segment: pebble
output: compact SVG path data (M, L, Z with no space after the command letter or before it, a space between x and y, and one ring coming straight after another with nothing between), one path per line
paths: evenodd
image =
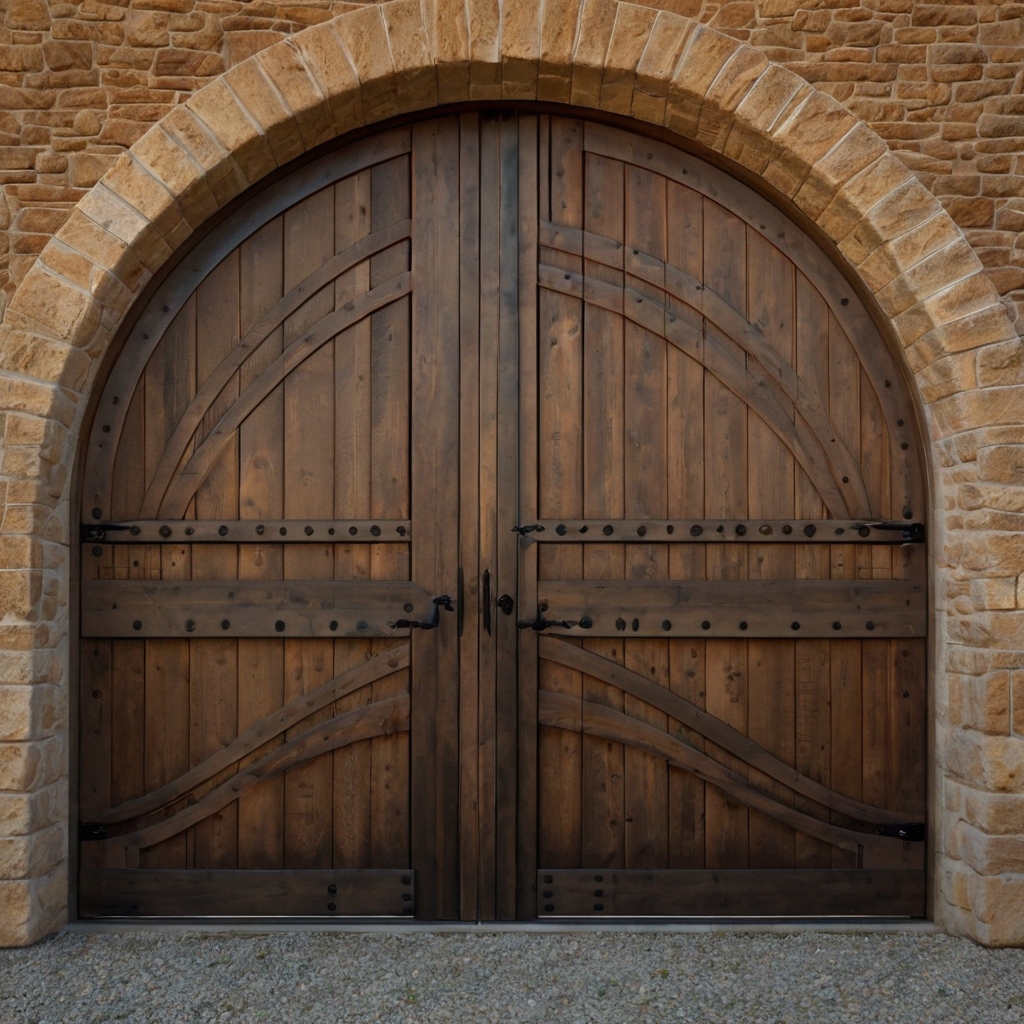
M985 949L970 941L937 934L707 933L353 933L349 932L191 933L146 930L117 933L67 932L28 948L0 950L0 1020L5 1024L263 1022L267 1024L337 1024L341 1022L563 1022L569 1024L636 1021L763 1024L874 1022L1024 1022L1024 949Z

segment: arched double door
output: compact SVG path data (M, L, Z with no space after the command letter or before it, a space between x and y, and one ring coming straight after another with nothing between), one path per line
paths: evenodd
M456 114L394 128L327 154L260 191L211 231L178 264L137 315L97 402L82 471L79 910L86 916L415 916L424 920L593 916L924 915L926 500L913 406L901 373L856 295L812 241L774 207L723 172L662 142L574 117L503 111Z

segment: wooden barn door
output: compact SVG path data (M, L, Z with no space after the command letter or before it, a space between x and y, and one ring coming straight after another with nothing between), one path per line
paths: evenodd
M449 120L392 131L319 160L265 191L187 257L146 307L101 395L89 444L83 485L79 911L84 916L310 916L419 914L431 918L457 915L456 861L444 843L457 829L455 780L457 538L448 510L457 503L457 476L437 471L458 457L458 335L445 313L457 308L458 279L445 271L456 204L457 123Z
M545 916L923 914L926 762L924 491L911 402L892 358L852 290L802 232L767 203L719 171L662 144L588 122L544 117L537 126L536 219L523 211L521 245L537 318L521 324L518 410L520 440L518 531L520 627L519 656L519 914Z
M925 623L924 491L912 403L893 359L856 295L816 246L774 207L723 173L667 145L583 120L507 111L454 115L388 131L317 159L263 190L204 238L154 293L129 334L96 406L82 482L79 911L84 916L366 916L489 919L606 915L924 914Z

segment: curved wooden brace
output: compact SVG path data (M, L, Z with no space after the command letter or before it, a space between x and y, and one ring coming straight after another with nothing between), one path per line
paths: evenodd
M656 302L632 289L619 287L573 272L540 264L537 280L541 287L577 298L619 314L672 344L699 362L760 416L783 442L805 471L833 516L846 519L853 515L834 478L823 443L790 402L788 408L780 403L780 392L765 379L756 375L748 364L742 364L731 357L717 341L713 330L707 331L696 327ZM860 514L866 516L870 512L866 504Z
M867 824L900 824L908 821L908 814L874 807L846 797L803 775L771 754L752 740L702 709L643 676L592 652L549 636L540 636L539 653L543 659L575 670L613 686L669 715L727 752L800 794L834 811Z
M113 473L117 444L110 439L120 437L137 381L172 321L200 284L233 249L302 198L367 168L411 152L411 141L408 128L397 128L332 151L302 167L285 178L261 190L203 238L203 244L191 250L182 265L160 286L130 333L122 357L117 360L103 388L90 441L82 498L84 519L90 519L89 508L99 506L102 518L110 516Z
M902 841L847 829L821 821L780 802L758 790L746 779L680 740L659 729L606 706L583 700L568 694L539 691L538 718L540 724L601 737L642 750L685 770L714 785L733 798L772 817L802 833L849 852L880 855L884 859L885 855L902 848Z
M181 518L194 495L215 465L223 448L239 426L267 395L293 370L335 336L379 309L411 292L411 273L406 272L347 303L339 310L327 315L293 343L258 376L239 396L204 439L188 461L172 478L157 513L158 518Z
M261 782L271 779L322 754L359 741L408 730L410 701L407 693L359 707L306 731L250 765L205 795L202 799L167 818L137 831L101 841L107 855L123 849L129 859L140 850L154 845L181 832L203 820L234 801L245 792Z
M326 706L369 684L408 667L410 663L410 648L407 642L379 654L335 677L259 720L230 743L182 775L150 793L124 802L92 819L96 824L109 824L127 821L158 810L187 796L203 783L240 760L244 756Z
M259 349L273 331L313 295L357 264L410 236L412 221L407 219L366 236L336 255L285 295L266 312L238 342L203 383L175 426L144 498L138 519L156 518L162 500L174 473L190 441L206 415L237 369Z
M590 232L541 222L539 242L542 246L585 258L642 279L705 317L754 358L774 385L791 400L821 445L837 490L854 516L870 516L870 502L859 464L837 433L815 388L802 378L771 346L758 325L751 322L716 291L680 269L642 250L626 247L616 240ZM646 301L662 305L637 291L625 286L624 315L646 327L645 322L629 315L629 309ZM662 316L672 322L673 314L663 306ZM584 288L591 286L593 278L586 278ZM602 290L615 287L602 282ZM665 337L665 331L653 331Z

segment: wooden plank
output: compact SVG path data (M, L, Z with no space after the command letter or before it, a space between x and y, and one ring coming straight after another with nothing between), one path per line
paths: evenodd
M548 606L543 615L553 624L547 630L554 635L703 636L767 637L924 636L926 629L926 596L922 588L908 581L854 580L700 580L678 581L651 580L614 582L599 580L568 580L543 580L539 585L540 600Z
M643 917L832 917L848 915L898 918L926 916L924 872L905 870L735 870L605 871L601 872L542 869L538 872L539 916L574 917L610 916Z
M370 327L370 515L410 516L415 522L419 517L410 512L410 313L407 299L373 314ZM384 868L408 867L410 863L410 739L405 734L374 738L370 744L370 866ZM370 204L371 229L376 231L410 216L410 158L399 157L372 168ZM381 544L370 547L370 579L407 579L409 572L409 552ZM401 244L370 259L370 289L409 268L410 245ZM410 674L401 673L371 686L374 702L410 692ZM417 732L423 725L423 710L417 706ZM385 648L386 640L373 644L374 654Z
M529 279L519 282L520 265L536 265L535 245L530 245L537 220L526 213L535 203L535 182L529 175L528 156L536 119L503 112L500 119L499 288L497 352L497 420L495 455L495 558L497 595L506 594L518 605L517 573L518 537L510 529L508 509L515 509L518 495L518 406L520 325L519 314L524 297L537 294ZM515 682L518 635L515 616L496 610L494 628L496 668L495 716L496 720L495 751L495 917L513 921L516 916L517 888L516 864L518 701ZM520 183L521 146L526 149L527 177ZM526 237L520 238L520 227L526 228ZM520 202L526 208L520 216Z
M624 506L624 329L621 315L588 303L584 306L583 417L583 511L586 516L621 518ZM627 826L625 799L625 751L621 744L585 734L582 740L582 864L586 867L609 867L624 863ZM584 273L622 288L621 251L625 230L624 169L620 161L587 155L584 204ZM621 545L589 545L583 549L583 576L592 579L622 579L625 575L625 551ZM581 692L585 699L622 711L622 691L584 673ZM618 240L619 271L592 260L591 244L596 236ZM615 640L591 640L583 644L590 652L622 662L624 644ZM540 540L540 531L530 536Z
M244 519L280 518L283 513L283 388L277 387L239 427L240 482L239 487L239 516ZM239 868L260 869L284 868L284 813L283 780L275 779L239 799ZM279 217L258 231L240 247L240 328L246 331L283 293L283 221ZM283 641L263 639L240 639L238 643L239 685L238 729L240 733L284 705ZM244 545L239 548L239 580L275 581L283 579L283 552L278 545ZM266 364L282 351L282 333L279 329L254 358L240 369L240 388L256 378Z
M372 360L370 322L365 319L339 335L334 341L334 514L338 516L366 516L370 510L372 413L371 400ZM370 864L372 763L370 740L335 750L333 757L333 822L335 867L364 868ZM343 252L371 234L372 171L364 170L335 184L335 251ZM374 541L389 534L382 529L380 533L353 523L346 529L340 527L334 535L348 542L334 546L334 578L369 580L371 549L359 540ZM370 260L363 260L335 280L334 306L339 309L370 288ZM340 675L373 661L371 641L344 640L334 643L334 672ZM372 701L372 686L366 685L342 697L335 703L334 714L343 714Z
M446 526L457 514L458 476L438 470L459 465L459 284L456 274L445 270L459 267L457 229L459 214L459 121L453 117L414 127L414 196L413 271L420 283L413 295L412 365L417 368L413 376L411 418L417 427L411 438L412 501L416 538L412 550L412 577L438 594L458 594L458 536ZM459 809L457 616L445 614L439 629L413 637L413 702L418 711L412 751L412 843L421 896L417 912L428 919L458 919L460 908L458 885Z
M583 303L572 297L540 290L538 300L537 395L537 459L536 510L541 517L582 516L583 418ZM582 741L579 735L541 726L538 737L538 831L537 852L540 862L569 867L582 866ZM584 184L582 122L553 116L550 121L545 182L551 221L575 228L582 228ZM537 578L581 579L582 575L582 549L577 545L541 548L537 557ZM543 664L538 667L538 684L545 689L581 696L583 678L575 672ZM583 264L578 257L553 255L551 259L568 271L580 272ZM529 619L540 598L524 591L520 609L523 619Z
M101 870L83 870L80 883L80 913L81 917L170 918L193 917L355 917L404 916L412 913L415 905L414 874L407 870L151 870Z
M504 837L497 836L497 665L494 623L496 612L498 509L497 503L498 361L501 311L500 278L500 218L502 197L501 124L498 113L483 116L480 127L478 287L479 347L475 393L478 462L475 468L478 488L477 523L479 554L474 573L479 594L479 616L476 624L479 686L478 754L480 821L480 866L479 919L491 920L497 917L497 847Z
M418 584L404 582L304 580L276 581L112 581L93 581L84 587L83 634L87 636L254 637L391 637L407 635L409 626L397 625L403 621L432 622L436 610L429 596ZM327 548L312 552L326 561Z
M662 338L629 321L624 330L623 386L625 395L623 422L626 452L623 482L625 516L667 516L667 486L666 393L667 347ZM659 759L628 747L625 752L625 867L650 869L668 867L668 765ZM666 248L666 181L638 167L625 169L625 287L637 287L643 280L634 248L664 260ZM669 675L668 643L664 640L625 640L625 665L667 687ZM665 579L668 574L668 549L663 545L644 543L626 547L624 572L629 579ZM624 712L663 731L669 726L665 714L647 704L627 695L624 702ZM662 276L653 283L665 285Z
M190 642L190 768L195 766L233 740L237 733L238 678L237 643L232 637ZM196 384L204 382L238 335L239 262L235 251L205 280L196 293ZM232 804L196 826L194 837L194 867L210 869L237 868L237 804ZM195 509L196 516L238 518L238 455L237 442L226 446L216 466L196 492ZM192 580L238 580L238 549L228 545L204 546L191 548ZM238 395L238 375L229 377L216 403L211 403L206 419L196 424L200 435Z
M88 821L111 805L115 694L113 685L111 641L96 640L82 642L79 683L79 744L78 815L81 821ZM81 843L79 857L81 867L97 867L101 865L97 850Z
M481 353L481 259L487 240L481 235L481 219L489 213L481 208L481 195L489 183L481 178L481 131L479 114L470 113L460 116L459 151L459 261L460 293L459 484L460 643L459 654L459 786L460 797L459 858L460 919L471 921L493 919L493 867L484 868L482 853L487 842L493 851L492 802L484 799L481 785L490 742L481 731L481 575L481 499L480 478L481 418L480 387ZM482 895L492 892L487 909Z

